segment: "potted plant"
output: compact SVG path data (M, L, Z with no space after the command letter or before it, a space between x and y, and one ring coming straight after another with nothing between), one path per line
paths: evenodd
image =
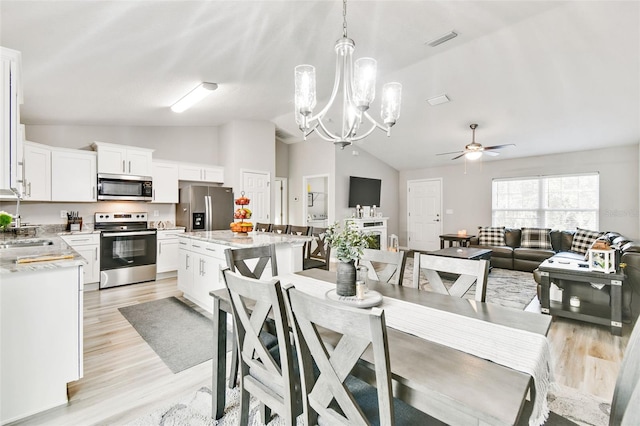
M365 248L368 248L374 244L374 237L361 231L354 222L347 220L341 229L337 222L329 226L326 237L331 247L332 251L336 256L339 261L337 267L337 287L336 291L339 296L354 296L356 293L355 281L356 283L356 261L360 259Z
M12 215L4 211L0 211L0 228L2 229L3 235L3 240L5 235L6 229L11 223L13 219Z

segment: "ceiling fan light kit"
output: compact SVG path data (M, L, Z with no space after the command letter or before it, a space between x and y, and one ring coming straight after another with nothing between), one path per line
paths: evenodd
M390 137L391 128L396 122L400 115L402 84L395 82L385 84L382 89L381 124L372 117L368 111L375 97L375 84L377 64L374 58L361 58L353 62L352 54L355 48L355 42L347 36L346 9L346 0L343 0L343 36L335 44L336 66L333 90L327 105L316 114L312 115L316 104L316 80L315 67L305 64L296 66L294 71L295 91L295 118L304 138L315 132L323 139L334 143L342 148L368 136L377 128L386 132ZM333 104L339 91L341 91L342 109L342 127L339 133L332 132L324 122L331 122L330 118L323 121ZM358 135L358 131L365 117L372 127Z

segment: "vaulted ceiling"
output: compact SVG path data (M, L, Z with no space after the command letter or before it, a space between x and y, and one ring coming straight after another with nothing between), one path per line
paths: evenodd
M347 5L348 33L356 41L355 57L368 56L378 59L378 94L384 81L400 81L403 85L402 114L389 139L381 131L358 143L364 149L399 170L450 164L450 157L435 154L461 149L471 141L470 123L479 123L475 139L484 145L517 144L496 158L511 158L640 143L640 2L628 1L351 1ZM293 115L293 68L302 62L316 65L320 107L332 88L335 63L333 44L342 34L342 2L336 1L0 1L0 45L23 52L24 102L21 112L24 124L98 125L103 126L217 126L236 119L273 120L286 143L301 141ZM219 83L219 89L192 109L176 115L168 107L202 81ZM459 36L434 48L426 43L453 29ZM451 102L431 107L425 100L446 93ZM373 103L372 116L378 117L379 102Z

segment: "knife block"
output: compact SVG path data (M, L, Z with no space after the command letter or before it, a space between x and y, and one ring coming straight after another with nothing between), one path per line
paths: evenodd
M80 231L82 228L82 221L83 223L82 217L79 217L75 219L68 219L66 229L66 231Z

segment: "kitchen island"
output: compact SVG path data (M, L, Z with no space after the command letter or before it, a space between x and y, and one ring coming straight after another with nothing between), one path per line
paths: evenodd
M245 236L239 236L230 231L202 231L200 232L188 232L179 237L179 245L178 288L183 292L185 297L209 312L213 312L213 301L208 292L224 288L224 282L220 270L226 266L226 261L224 252L226 249L256 247L274 244L276 248L276 255L279 275L302 271L304 245L314 237L273 233L252 232ZM271 275L268 267L263 277L268 279Z
M26 245L14 244L18 240L5 241L6 248L0 248L0 395L0 423L4 424L67 403L67 383L77 380L83 375L83 312L83 288L82 271L85 260L58 237L54 237L44 240L33 240L33 246L28 245L29 240L19 240Z

